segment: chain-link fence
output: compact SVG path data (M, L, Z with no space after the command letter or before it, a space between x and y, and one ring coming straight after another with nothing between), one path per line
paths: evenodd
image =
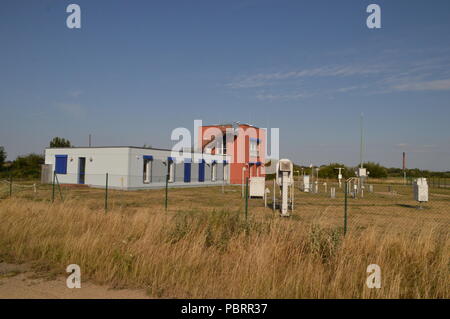
M0 199L12 198L36 201L57 202L61 201L73 204L83 204L95 211L119 210L129 212L142 207L158 210L181 211L203 210L208 212L220 210L239 211L251 218L277 217L279 213L280 188L272 180L266 181L266 198L251 198L246 200L245 194L249 194L246 185L230 185L222 180L210 180L206 182L195 180L188 181L177 178L171 181L170 176L152 176L152 180L146 180L141 176L135 176L108 174L92 174L84 176L80 182L80 176L63 175L55 174L51 183L5 179L0 181ZM443 181L437 184L429 181L429 202L421 203L414 200L414 194L412 185L400 183L367 182L360 190L355 183L339 183L328 180L313 181L307 190L297 179L291 194L293 211L290 219L306 224L315 225L344 233L361 231L369 228L381 232L394 232L415 234L426 229L434 230L445 235L450 225L450 188L444 187ZM73 179L79 183L70 183Z
M174 209L194 209L196 201L202 207L212 207L224 205L225 199L219 197L215 199L216 195L228 193L237 193L239 189L229 185L227 181L210 176L204 178L193 177L189 179L167 175L161 176L152 175L150 180L140 176L112 174L52 174L48 183L9 178L0 180L0 199L10 198L52 202L82 203L95 210L103 210L145 207L159 209L163 208L167 210L169 206Z
M428 189L429 197L428 201L422 203L415 200L413 185L400 181L396 183L369 182L360 187L358 183L353 181L339 183L327 181L312 182L306 193L303 185L296 185L297 192L295 200L296 214L302 221L314 224L318 224L324 227L342 230L343 233L363 231L370 228L378 233L382 232L405 233L415 235L425 230L435 231L444 235L448 233L448 229L450 225L450 188L443 187L442 180L440 186L431 182Z

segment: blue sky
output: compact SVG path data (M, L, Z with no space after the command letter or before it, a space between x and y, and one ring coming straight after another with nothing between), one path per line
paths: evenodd
M450 171L450 2L446 0L394 1L281 1L263 0L225 1L118 1L48 0L33 1L7 0L0 3L0 144L6 148L9 159L31 152L42 153L51 138L57 136L68 138L77 146L87 145L90 132L95 145L151 145L155 147L171 147L170 134L175 127L193 128L193 119L202 119L205 124L235 121L247 122L262 127L280 127L280 154L300 164L321 164L338 161L355 166L359 160L359 115L364 112L366 144L365 159L400 168L402 151L408 152L408 167ZM382 30L369 30L366 25L366 6L371 3L380 4L382 11ZM66 27L66 6L71 3L79 4L82 11L82 28L74 31Z

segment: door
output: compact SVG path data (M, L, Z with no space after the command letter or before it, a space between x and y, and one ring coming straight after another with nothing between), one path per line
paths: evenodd
M78 183L81 184L85 184L85 172L86 158L84 157L80 157L79 160L79 170Z
M184 182L189 183L191 180L191 163L189 162L185 162L184 165Z
M199 164L199 174L198 181L200 182L204 182L205 180L205 162L206 161L202 160L201 161Z

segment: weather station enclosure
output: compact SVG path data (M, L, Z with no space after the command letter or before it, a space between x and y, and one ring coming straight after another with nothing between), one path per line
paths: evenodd
M221 185L229 183L229 161L227 155L214 155L185 152L180 157L172 157L172 150L132 147L74 147L70 148L46 148L45 153L45 163L43 167L43 181L51 184L54 171L60 184L77 184L103 188L106 184L106 174L108 174L108 187L127 190L164 187L168 176L169 187L183 187L198 186Z
M414 181L413 185L413 189L414 199L420 203L424 202L428 202L429 198L428 186L427 179L425 178L419 178Z
M250 190L250 198L264 198L265 196L265 189L266 191L265 184L265 177L251 177L249 186Z
M293 210L294 196L293 187L294 183L293 170L293 163L288 159L280 159L277 164L276 178L276 182L279 186L281 195L280 204L280 215L283 217L289 217L290 215L288 210L290 205L291 210Z

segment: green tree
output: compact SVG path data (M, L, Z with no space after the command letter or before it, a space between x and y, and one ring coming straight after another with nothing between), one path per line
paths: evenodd
M336 168L343 168L342 173L344 179L348 178L354 175L351 169L347 168L344 164L338 163L329 163L331 164L321 166L319 172L319 177L321 178L325 178L336 179L338 178L339 170Z
M0 171L4 169L3 168L5 161L7 157L7 154L3 146L0 146Z
M44 164L44 156L42 155L32 153L32 154L17 157L13 162L11 167L13 176L20 178L39 178L41 171L41 164Z
M50 142L50 148L63 148L70 147L72 146L69 140L64 139L66 138L54 137Z
M403 177L403 170L400 168L387 168L387 173L389 177Z
M367 170L369 173L369 177L372 178L386 178L388 175L388 170L384 167L382 166L378 163L370 162L368 162L363 165Z

